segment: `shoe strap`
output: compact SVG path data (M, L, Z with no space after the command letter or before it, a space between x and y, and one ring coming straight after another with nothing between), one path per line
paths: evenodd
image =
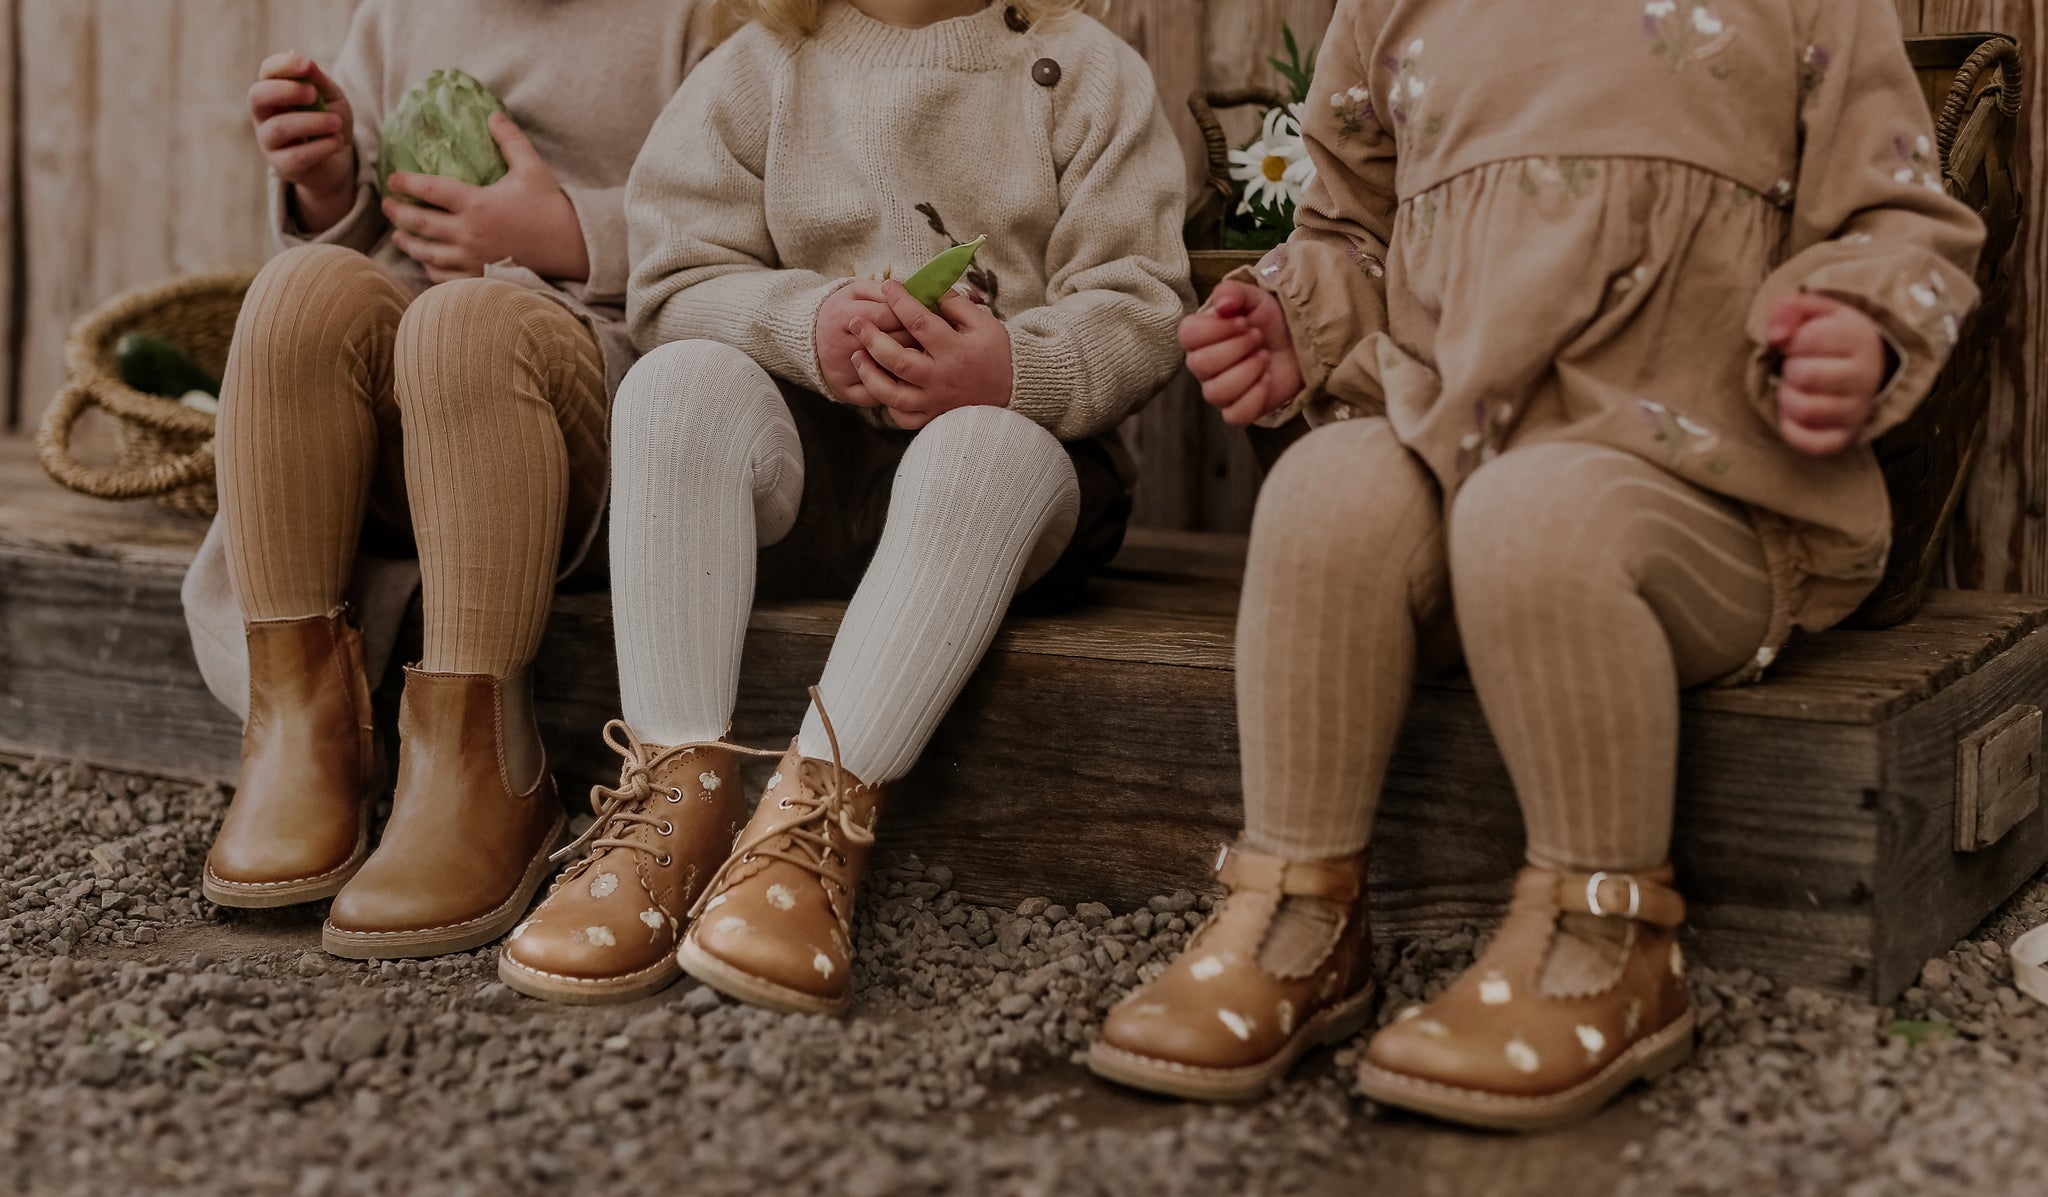
M1561 872L1531 867L1524 870L1517 886L1518 904L1542 904L1562 913L1587 914L1603 918L1636 921L1673 929L1685 923L1686 901L1671 887L1672 875L1669 865L1642 872Z
M1216 862L1216 875L1230 891L1321 898L1347 907L1361 893L1363 868L1360 856L1311 861L1294 860L1248 848L1242 840L1224 847Z

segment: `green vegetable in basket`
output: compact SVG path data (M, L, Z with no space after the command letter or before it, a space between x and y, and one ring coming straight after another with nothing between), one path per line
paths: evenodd
M488 125L491 113L505 111L502 102L484 85L459 69L434 70L406 96L384 125L378 171L381 191L390 196L389 179L393 173L406 172L444 177L479 186L492 184L508 174L508 165Z
M930 309L937 310L944 295L966 274L979 250L989 240L985 234L971 241L944 251L904 282L904 286L911 296Z
M208 372L180 348L159 337L145 332L131 332L120 338L115 351L116 368L123 383L139 392L176 399L196 391L218 396L221 380Z

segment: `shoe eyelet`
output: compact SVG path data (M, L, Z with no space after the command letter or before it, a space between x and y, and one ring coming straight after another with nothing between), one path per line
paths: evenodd
M680 804L684 799L683 791L676 787L670 787L666 795L667 801L671 804Z
M657 827L658 833L664 837L673 835L675 830L673 824L667 820L663 820Z
M656 858L658 866L666 868L673 863L673 857L666 853L662 853Z

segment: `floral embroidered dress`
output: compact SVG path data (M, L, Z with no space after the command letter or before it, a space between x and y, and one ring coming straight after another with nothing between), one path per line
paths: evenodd
M1763 664L1795 625L1819 631L1848 615L1881 578L1891 531L1887 498L1870 440L1904 420L1931 389L1977 296L1971 277L1984 232L1975 215L1943 193L1929 113L1889 0L1342 0L1320 59L1305 130L1319 176L1303 199L1297 234L1247 276L1281 298L1308 385L1266 423L1382 414L1440 481L1448 504L1475 469L1521 445L1561 439L1620 447L1749 508L1771 562L1777 608ZM1856 306L1877 321L1899 362L1858 448L1828 461L1797 455L1777 435L1775 359L1763 342L1772 303L1804 291Z

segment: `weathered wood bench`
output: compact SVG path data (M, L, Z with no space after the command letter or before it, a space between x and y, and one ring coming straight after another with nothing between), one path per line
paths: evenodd
M2039 811L2041 709L2048 706L2048 599L1946 592L1910 623L1886 632L1837 632L1793 647L1765 685L1687 697L1678 852L1699 952L1712 961L1837 990L1888 997L2048 860L2048 816ZM922 764L893 799L885 842L952 867L965 894L1006 903L1031 895L1126 904L1203 882L1216 847L1240 826L1231 651L1241 539L1142 533L1097 585L1091 606L1066 618L1013 618ZM62 754L108 765L232 782L239 729L202 687L185 638L177 587L202 528L150 509L80 501L43 481L24 451L0 444L0 752ZM1423 685L1392 772L1375 862L1378 920L1393 933L1493 915L1520 858L1520 826L1510 787L1467 682L1452 676ZM606 595L563 595L537 668L547 734L566 790L616 775L597 730L616 710L616 675ZM838 603L764 605L751 624L737 732L767 745L791 734L841 613Z

